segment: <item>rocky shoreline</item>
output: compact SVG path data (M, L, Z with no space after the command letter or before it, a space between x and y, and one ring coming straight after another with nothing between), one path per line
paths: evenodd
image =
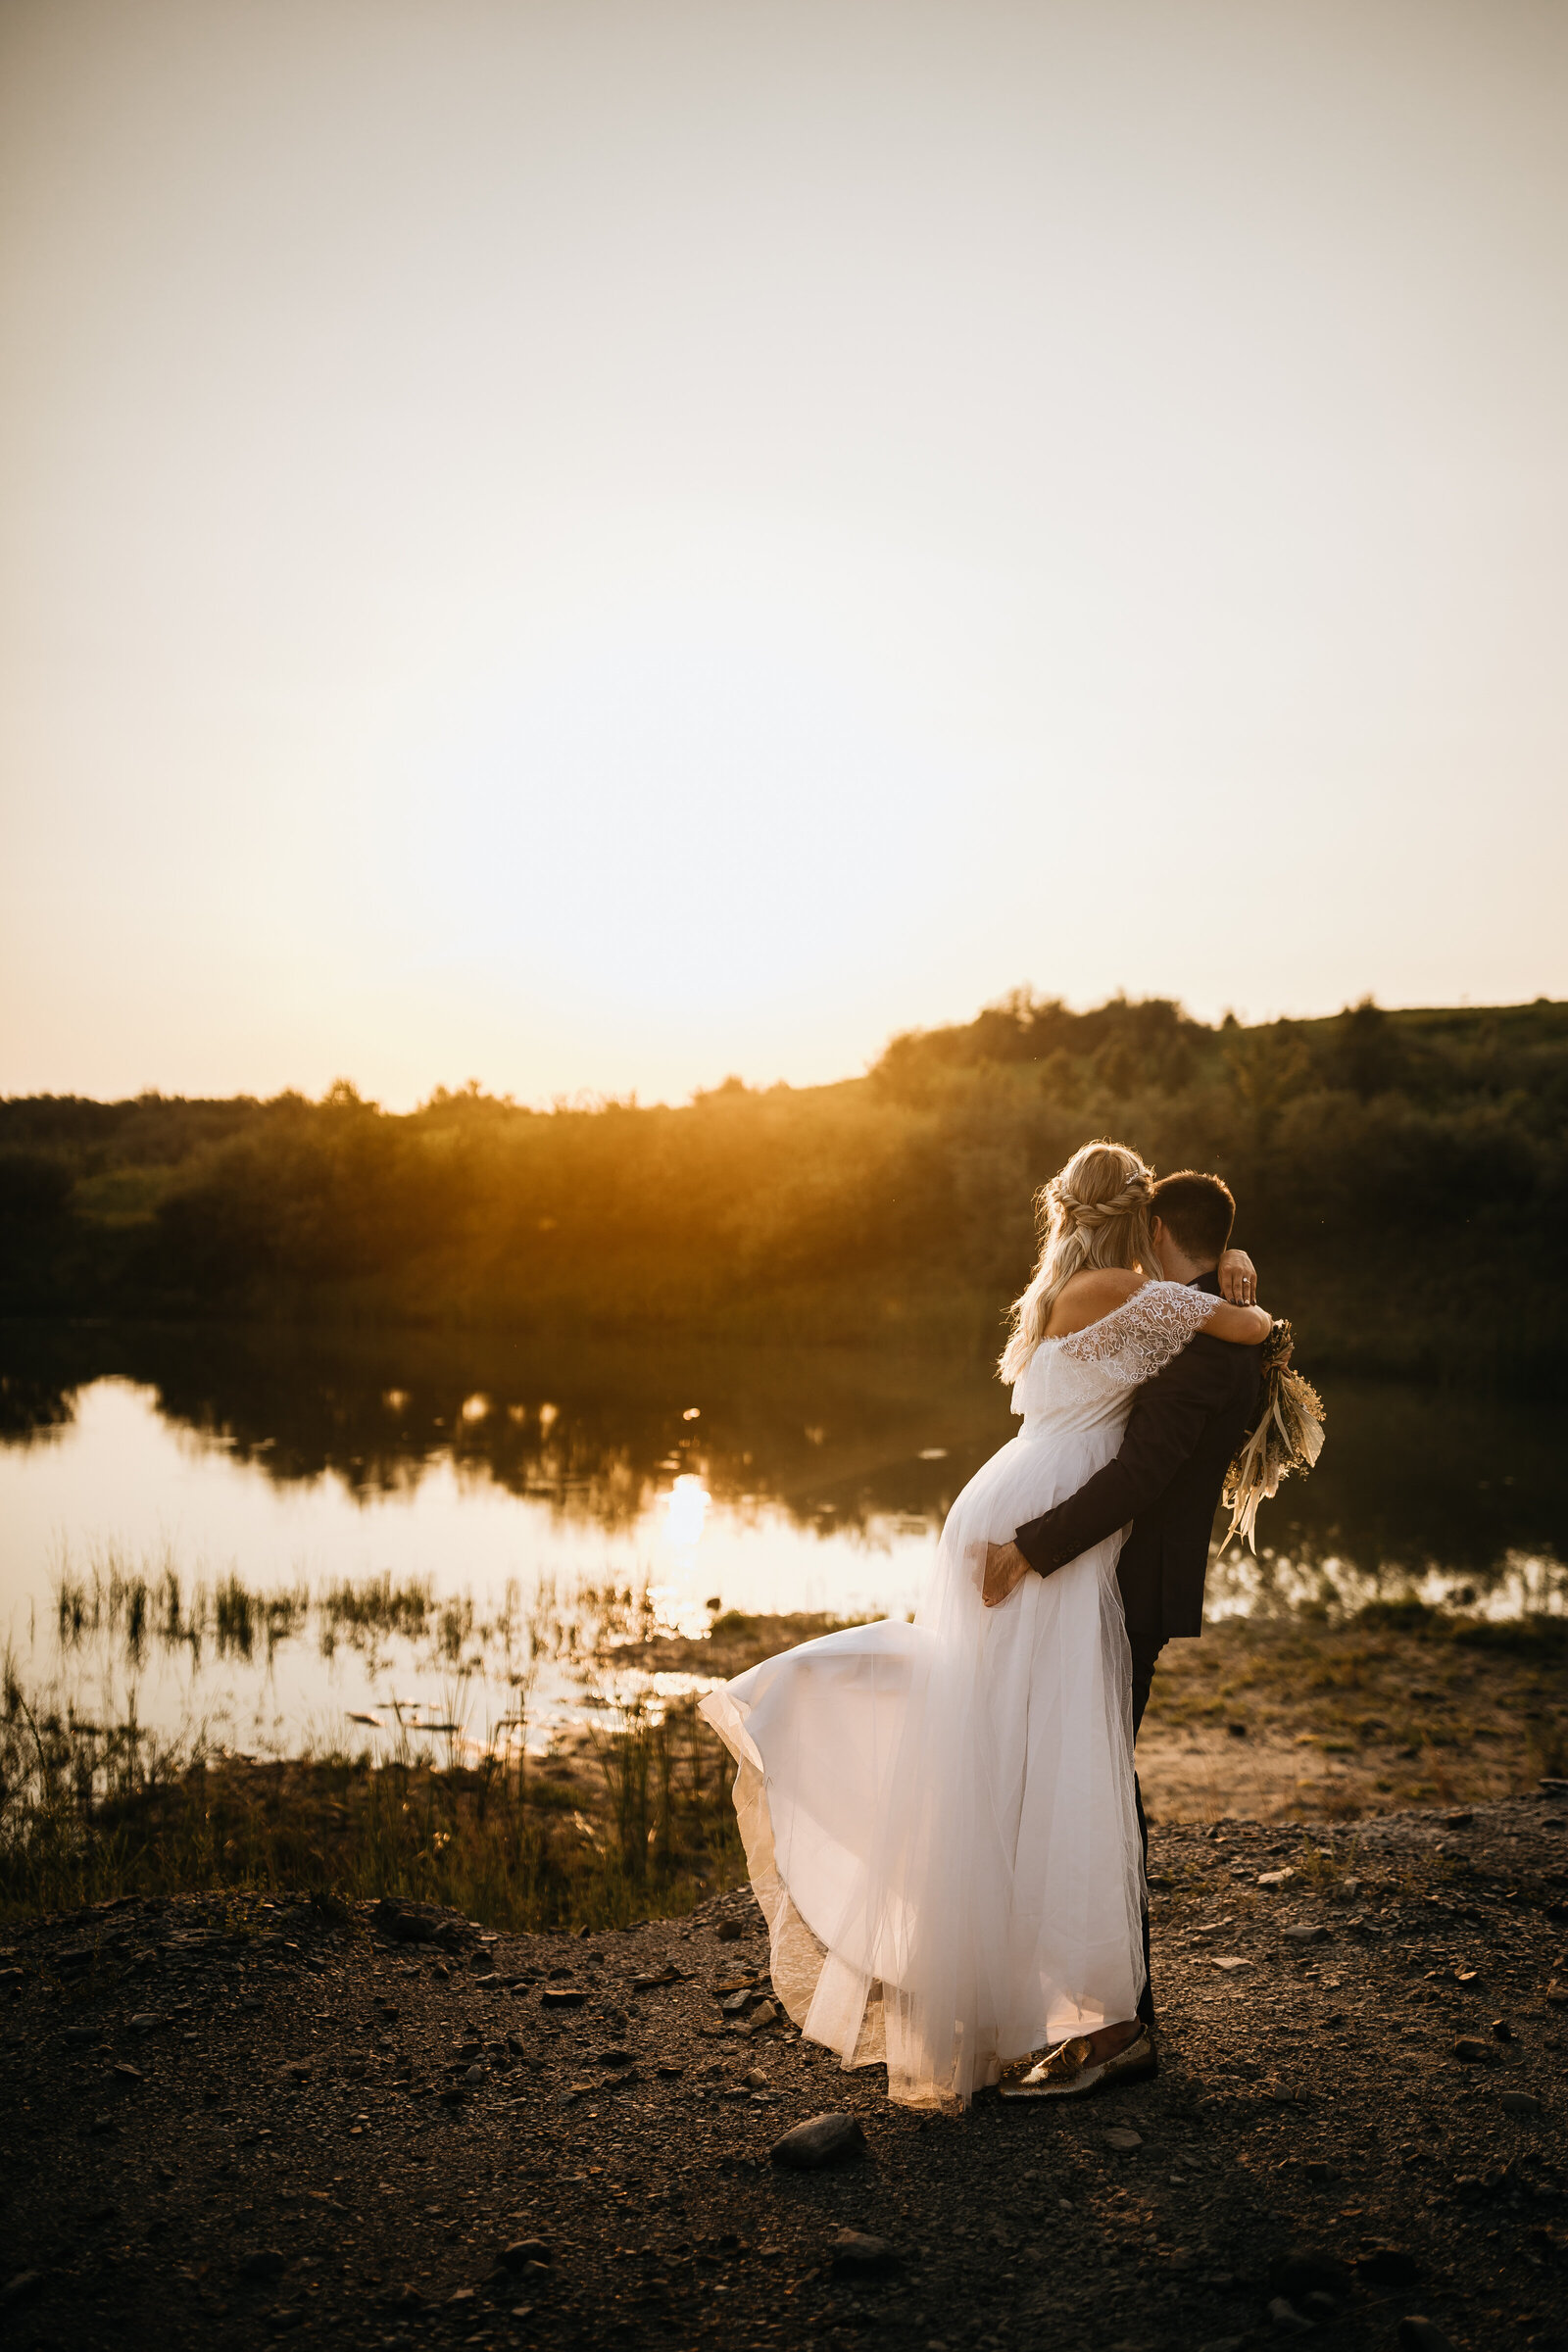
M768 1995L766 1939L749 1892L618 1933L496 1935L433 1907L235 1895L121 1902L6 1928L0 1957L0 2302L8 2340L24 2347L248 2346L289 2335L352 2347L893 2346L939 2352L1049 2343L1054 2352L1207 2352L1312 2333L1328 2347L1568 2347L1568 1785L1527 1798L1333 1823L1170 1825L1155 1831L1151 1863L1163 2065L1156 2082L1049 2109L980 2098L964 2117L920 2117L888 2107L879 2071L851 2076L799 2037ZM776 2160L787 2134L819 2115L841 2116L823 2163Z

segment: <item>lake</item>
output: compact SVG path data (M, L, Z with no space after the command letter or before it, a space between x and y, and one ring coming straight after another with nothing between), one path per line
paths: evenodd
M134 1720L154 1734L257 1754L422 1743L462 1754L492 1740L542 1744L562 1721L611 1721L633 1698L656 1705L694 1679L615 1673L613 1651L649 1629L702 1633L717 1610L881 1615L914 1608L948 1504L976 1466L1017 1427L984 1364L892 1350L771 1348L672 1339L540 1341L522 1336L36 1326L0 1331L0 1620L19 1686L100 1725ZM1495 1615L1568 1607L1568 1472L1554 1409L1328 1379L1328 1442L1320 1467L1262 1509L1257 1562L1232 1547L1210 1571L1210 1613L1322 1606L1335 1614L1396 1592Z

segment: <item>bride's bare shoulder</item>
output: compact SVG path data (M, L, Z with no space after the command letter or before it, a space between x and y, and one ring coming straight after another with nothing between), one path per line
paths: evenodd
M1062 1338L1082 1330L1115 1310L1145 1286L1145 1277L1137 1271L1115 1268L1087 1269L1070 1277L1054 1303L1046 1334L1050 1338Z

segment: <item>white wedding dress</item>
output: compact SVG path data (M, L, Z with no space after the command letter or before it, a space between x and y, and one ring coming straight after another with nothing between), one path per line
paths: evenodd
M927 1592L913 1623L890 1619L829 1635L759 1664L700 1702L738 1762L735 1799L752 1884L770 1927L773 1986L806 2035L838 2051L846 2068L886 2061L890 2096L917 2107L962 2103L1010 2062L1054 2040L1134 2016L1142 1988L1143 1869L1134 1799L1129 1648L1115 1576L1120 1533L1047 1579L1030 1573L1003 1605L987 1611L980 1593L986 1547L1069 1495L1118 1451L1135 1390L1180 1351L1218 1303L1210 1295L1154 1281L1083 1332L1041 1344L1011 1393L1024 1428L966 1484L947 1517Z

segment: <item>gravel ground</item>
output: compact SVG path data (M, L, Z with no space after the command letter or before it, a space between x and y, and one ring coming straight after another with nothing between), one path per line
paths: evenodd
M616 1935L490 1936L449 1914L239 1898L122 1903L8 1929L0 1969L5 2336L22 2347L250 2346L288 2332L355 2347L875 2344L946 2352L1008 2345L1194 2352L1314 2333L1328 2346L1568 2346L1568 1786L1456 1814L1405 1813L1342 1825L1168 1827L1155 1833L1152 1864L1163 2059L1157 2082L1044 2109L982 2097L965 2116L921 2118L888 2107L877 2072L849 2077L769 2012L765 1938L748 1893ZM864 2141L825 2170L786 2171L769 2154L786 2131L825 2111L856 2118Z

